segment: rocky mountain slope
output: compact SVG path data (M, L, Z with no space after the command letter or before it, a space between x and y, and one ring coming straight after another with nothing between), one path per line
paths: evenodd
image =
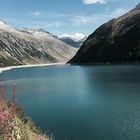
M8 25L4 22L0 21L0 67L8 66L13 65L31 64L50 63L65 62L72 58L76 52L77 50L73 47L68 45L61 41L51 34L45 31L40 29L40 30L21 29L17 29L12 27Z
M134 8L134 9L122 16L116 19L113 19L99 27L94 33L89 36L72 60L69 61L69 63L90 64L114 64L135 63L140 63L140 4Z
M60 40L71 46L75 47L76 48L80 48L86 39L86 37L84 37L84 38L79 40L75 40L69 37L62 37L64 38L60 38Z

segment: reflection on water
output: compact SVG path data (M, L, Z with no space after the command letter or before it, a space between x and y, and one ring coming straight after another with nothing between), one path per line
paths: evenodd
M0 75L0 79L5 81L6 98L10 98L11 95L12 81L15 80L17 85L17 100L24 108L28 115L32 117L33 120L42 130L52 132L56 138L56 140L124 140L136 140L140 139L140 65L136 66L66 66L54 66L50 67L30 68L15 69L10 71L5 72Z

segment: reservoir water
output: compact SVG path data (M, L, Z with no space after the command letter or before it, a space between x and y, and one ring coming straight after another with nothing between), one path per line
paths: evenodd
M16 83L17 97L17 102L21 104L28 116L30 116L37 126L41 128L45 132L52 133L56 140L140 140L140 65L130 65L122 66L118 65L116 66L57 66L45 67L27 68L15 69L8 71L3 72L0 76L0 80L5 82L5 93L6 98L10 98L12 89L12 82L15 81Z

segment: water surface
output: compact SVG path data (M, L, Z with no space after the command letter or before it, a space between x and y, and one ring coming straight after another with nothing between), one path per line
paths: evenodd
M53 134L56 140L140 140L140 66L121 66L58 66L44 67L28 68L14 69L10 71L3 72L0 76L0 80L5 82L6 99L11 97L12 81L16 81L17 91L17 102L22 105L24 109L27 113L39 127L43 130Z

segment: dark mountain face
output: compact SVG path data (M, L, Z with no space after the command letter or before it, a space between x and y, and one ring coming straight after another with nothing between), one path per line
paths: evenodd
M116 19L114 19L104 24L95 31L94 33L89 36L75 56L74 55L73 59L68 62L72 63L87 64L87 63L96 64L105 64L109 63L113 64L126 63L140 63L140 3L138 6L126 14Z
M63 37L65 38L60 38L60 40L71 46L75 47L76 48L80 48L86 39L86 37L80 40L76 41L73 39L69 37Z

